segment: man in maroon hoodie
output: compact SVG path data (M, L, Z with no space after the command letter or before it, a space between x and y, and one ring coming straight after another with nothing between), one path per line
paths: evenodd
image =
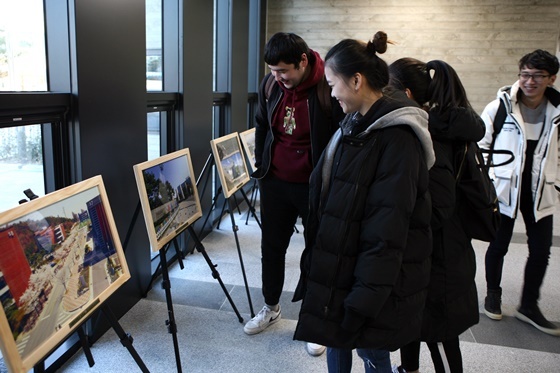
M308 213L309 191L309 177L313 168L344 115L337 101L330 97L330 90L324 78L324 63L318 53L310 49L302 38L294 34L281 32L272 36L265 46L264 59L271 71L262 81L259 90L259 104L256 116L255 155L257 170L252 176L259 180L262 233L261 249L262 257L262 288L265 304L262 310L244 326L244 332L250 335L259 333L281 319L280 301L284 282L285 257L297 218L301 217L305 229ZM314 356L322 354L325 347L308 344L307 351ZM271 81L271 73L275 81Z

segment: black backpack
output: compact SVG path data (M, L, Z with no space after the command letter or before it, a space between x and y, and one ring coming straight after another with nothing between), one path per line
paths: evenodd
M490 149L480 149L476 142L468 142L459 150L460 154L454 159L460 159L456 179L457 202L456 209L468 236L478 240L489 242L495 239L497 231L500 225L501 216L496 191L492 181L489 176L488 171L489 167L497 167L513 162L514 156L512 152L505 150L495 150L494 145L496 137L502 127L506 117L505 106L501 100L500 105L494 121L494 131ZM505 154L510 155L509 159L499 164L491 164L491 154ZM488 163L485 163L483 153L488 153Z
M483 241L490 242L495 238L500 224L501 215L500 214L497 195L493 183L488 174L488 169L485 165L484 159L481 151L476 142L467 142L460 151L462 155L456 175L456 188L457 196L456 209L466 233L469 237Z

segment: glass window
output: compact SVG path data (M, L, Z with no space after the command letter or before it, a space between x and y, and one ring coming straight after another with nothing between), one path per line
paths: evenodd
M35 195L41 196L45 194L43 155L41 125L39 124L14 127L0 128L0 185L2 185L2 192L0 195L0 212L18 205L18 201L27 198L23 192L25 189L31 189Z
M160 132L161 124L161 117L160 112L150 112L147 114L148 132L148 160L152 160L161 156L161 130Z
M146 85L147 91L162 91L163 87L162 80L163 65L162 54L162 0L146 0Z
M43 0L0 0L0 91L47 91L47 82Z

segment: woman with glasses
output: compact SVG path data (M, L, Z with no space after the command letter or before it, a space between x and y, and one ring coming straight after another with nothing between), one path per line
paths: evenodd
M496 239L489 244L485 258L487 293L484 306L484 313L492 320L502 320L501 302L502 290L500 285L504 260L511 239L516 218L521 214L525 224L528 240L529 255L525 266L524 281L519 307L515 313L515 317L550 335L560 336L560 328L545 318L539 309L538 302L543 281L549 260L553 231L553 214L559 201L560 171L559 154L560 92L553 86L559 67L558 59L547 51L535 50L519 60L519 80L512 85L499 90L497 99L488 104L481 115L486 125L486 136L479 142L480 148L489 148L495 136L495 149L508 149L516 155L513 163L490 169L498 195L500 211L502 215L501 225ZM495 135L493 125L501 100L505 105L507 116L501 130ZM500 155L493 155L493 163L500 163Z

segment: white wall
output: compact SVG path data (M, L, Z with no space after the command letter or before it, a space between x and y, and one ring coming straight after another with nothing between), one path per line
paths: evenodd
M304 38L311 48L317 51L324 57L329 48L344 38L369 39L379 30L385 31L390 39L398 44L389 46L388 50L382 57L389 63L401 57L414 57L424 61L439 59L446 61L456 69L464 84L470 101L479 113L488 102L495 98L498 87L512 84L517 78L518 69L517 62L525 54L539 48L555 54L558 50L560 23L560 0L536 0L532 1L512 0L366 0L268 0L267 19L267 38L277 31L293 32Z

